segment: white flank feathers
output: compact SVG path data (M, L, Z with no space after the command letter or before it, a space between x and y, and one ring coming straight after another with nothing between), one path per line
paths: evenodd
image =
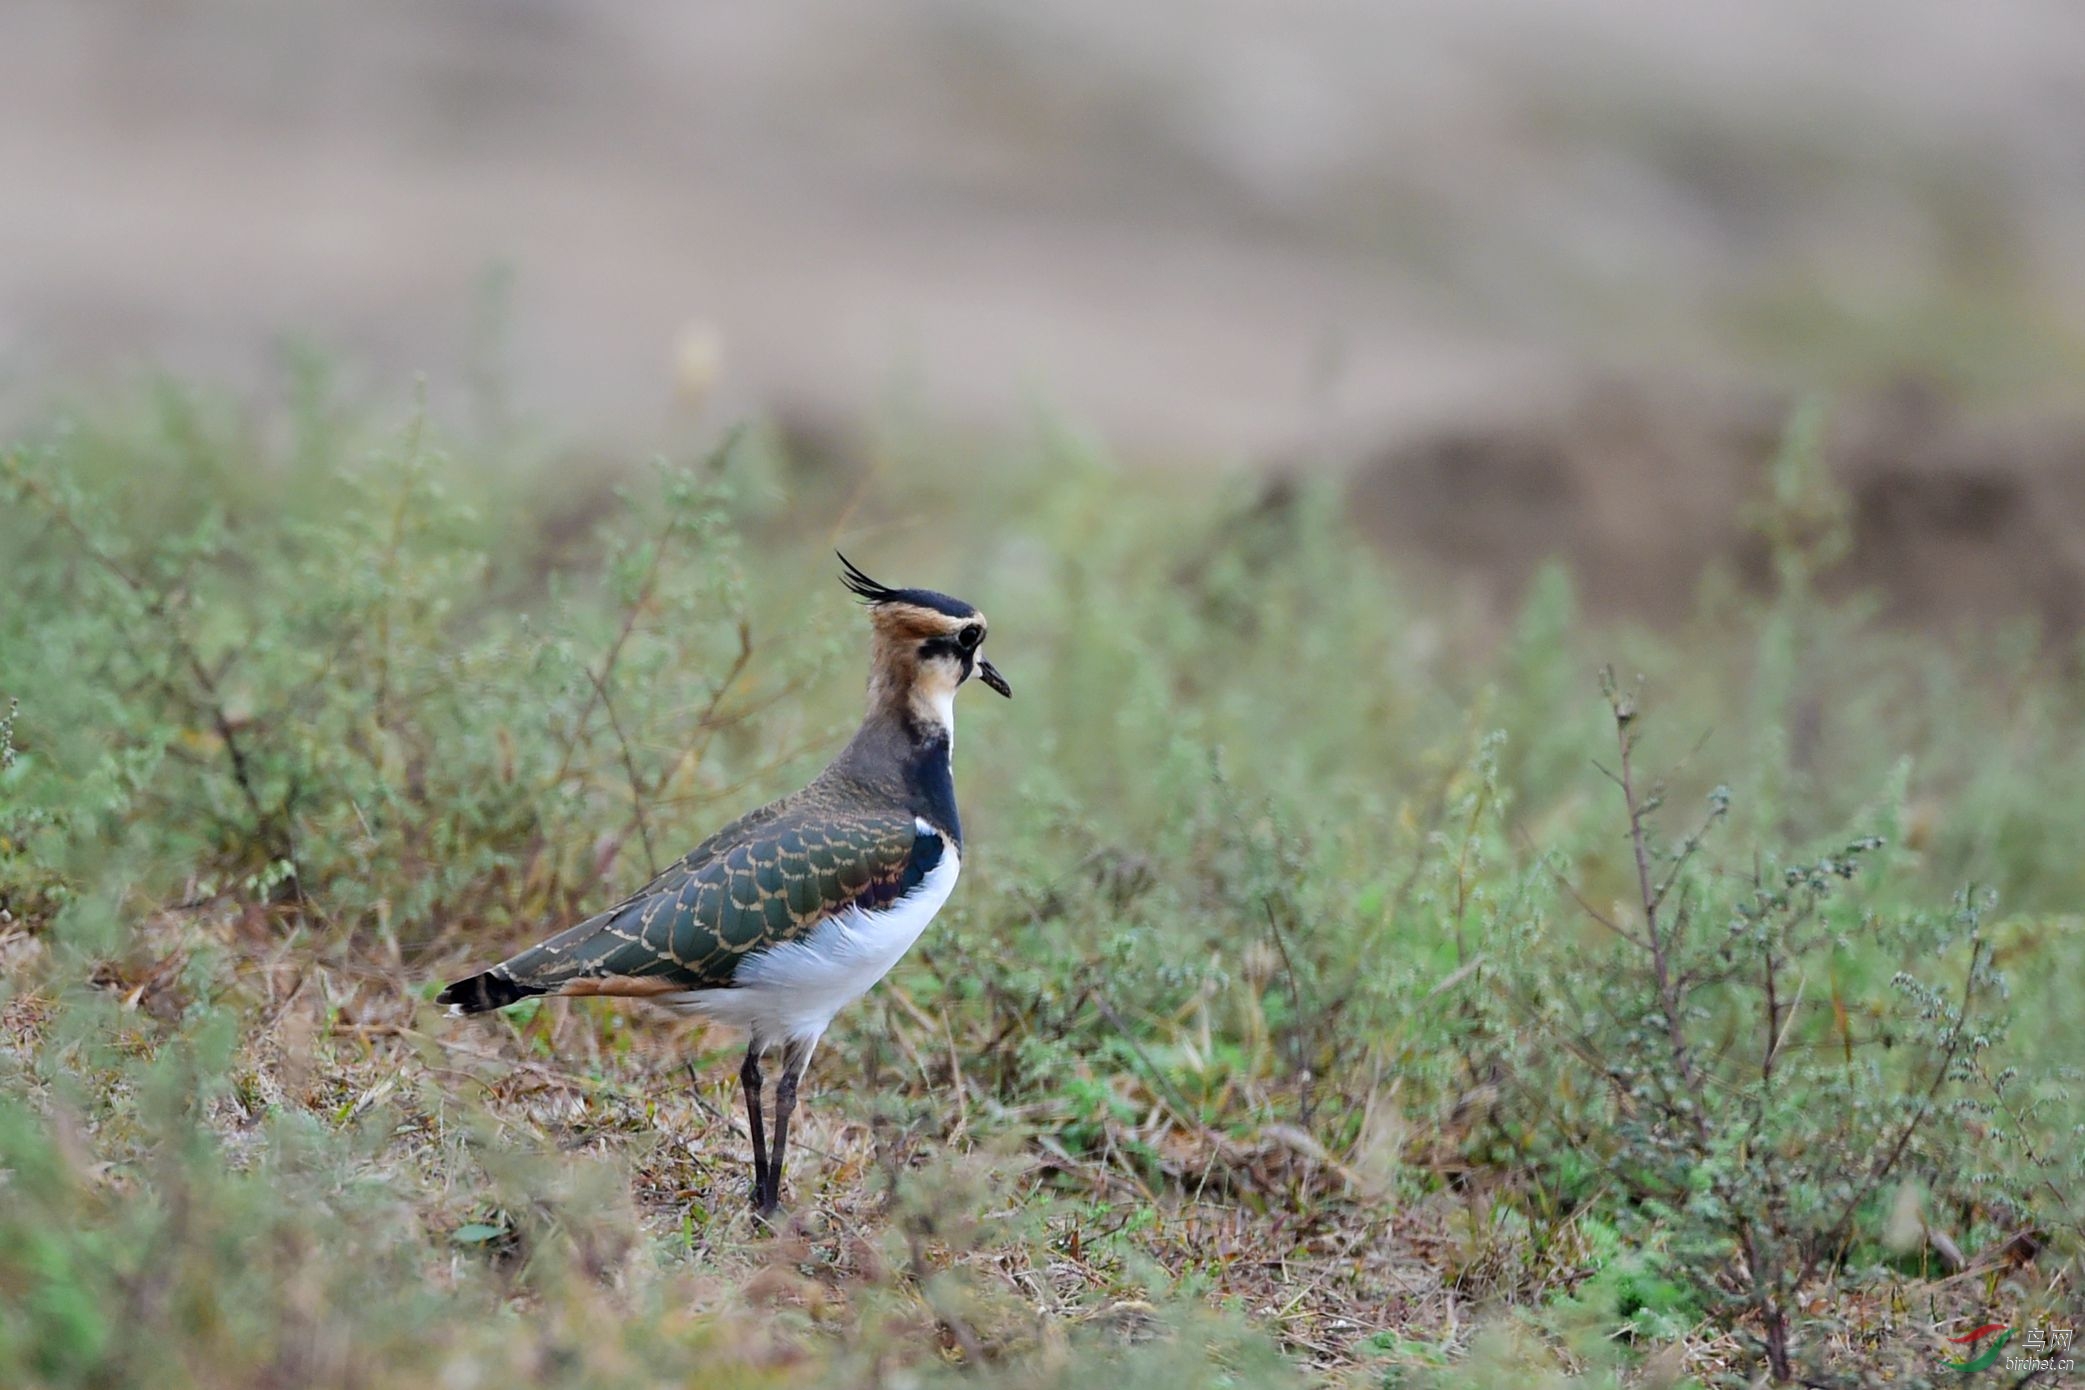
M838 1011L865 993L903 957L952 894L960 869L960 851L944 839L942 855L935 866L913 890L880 911L851 908L823 921L802 937L761 950L740 964L732 986L657 996L653 1001L679 1012L698 1015L747 1030L759 1046L786 1041L802 1043L804 1060ZM922 834L935 833L922 819L917 825Z

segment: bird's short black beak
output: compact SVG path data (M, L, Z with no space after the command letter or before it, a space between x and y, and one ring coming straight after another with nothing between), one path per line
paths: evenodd
M1004 697L1011 699L1012 692L1009 684L994 665L988 660L979 657L976 666L977 673L986 685Z

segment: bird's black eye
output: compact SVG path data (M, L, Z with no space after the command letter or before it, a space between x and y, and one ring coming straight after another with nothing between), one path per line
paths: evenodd
M980 625L972 624L960 629L957 635L957 639L961 647L967 651L975 648L983 638L983 630Z

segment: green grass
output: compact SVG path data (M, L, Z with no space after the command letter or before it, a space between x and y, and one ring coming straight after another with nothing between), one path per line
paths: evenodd
M1336 490L1127 472L1058 433L984 460L914 438L865 475L786 454L759 429L707 457L579 476L390 411L351 408L311 381L261 418L177 388L78 408L0 455L0 699L17 699L0 791L0 1385L896 1385L978 1375L993 1385L1470 1385L1747 1383L1777 1308L1807 1376L1926 1375L1954 1318L2054 1319L2079 1286L2078 1106L2085 759L2075 655L2026 631L1912 637L1812 597L1837 515L1797 432L1760 515L1781 559L1779 593L1756 600L1709 576L1693 624L1656 635L1580 615L1567 574L1546 574L1508 630L1461 632L1412 602L1343 523ZM730 1038L619 1006L551 1003L467 1023L438 1017L431 989L631 886L730 814L808 776L853 721L861 620L832 577L835 540L879 577L955 591L984 608L1016 701L965 700L957 776L970 842L963 888L908 962L835 1028L812 1070L783 1233L751 1226ZM1607 778L1622 750L1599 670L1620 670L1633 799ZM1675 887L1646 913L1630 807L1652 877Z

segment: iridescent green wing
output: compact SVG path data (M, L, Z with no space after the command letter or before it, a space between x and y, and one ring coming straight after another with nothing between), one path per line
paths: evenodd
M908 814L887 811L847 813L822 805L757 813L708 842L625 902L512 958L493 972L532 992L646 994L729 985L741 959L762 948L793 939L847 907L883 908L919 883L941 858L942 840Z

